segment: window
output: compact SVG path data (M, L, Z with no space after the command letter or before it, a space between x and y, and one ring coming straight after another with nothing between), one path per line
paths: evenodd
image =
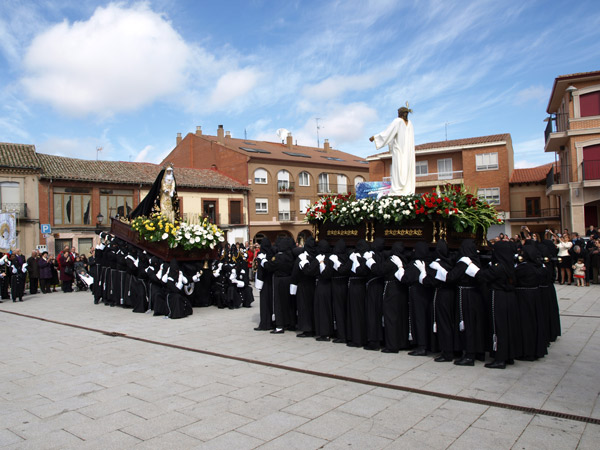
M19 186L19 182L11 182L8 181L0 183L0 205L15 205L11 207L16 209L16 204L20 203ZM10 209L10 207L2 206L0 209Z
M341 174L338 174L337 177L338 188L337 193L344 194L348 193L348 188L347 183L348 185L348 179L345 175Z
M278 220L282 221L287 221L291 220L290 202L290 198L280 198L278 201Z
M278 191L290 189L290 173L286 170L280 170L277 175L277 183Z
M229 223L237 225L242 224L242 200L229 200Z
M365 182L365 181L364 177L360 176L356 176L354 179L354 183L355 189L358 184Z
M54 202L54 223L58 225L68 224L81 225L91 225L91 200L90 189L84 188L73 188L55 187L53 196Z
M267 184L267 171L264 169L256 169L254 173L254 183L257 184Z
M318 179L318 192L321 193L329 193L329 177L327 173L320 173Z
M416 176L423 176L428 175L428 161L424 160L426 161L416 161L416 162L415 168Z
M487 170L498 169L498 152L493 153L479 154L476 155L476 170Z
M589 93L580 95L580 116L583 117L595 116L600 115L600 91L595 91Z
M255 212L258 214L267 214L268 212L268 199L264 198L256 198L255 201Z
M217 224L217 201L215 200L203 200L202 203L203 213L204 217L207 217L210 221L211 223L216 224Z
M60 252L62 252L65 246L67 246L70 248L72 248L73 243L72 239L55 239L55 247L54 256L58 256Z
M300 213L305 214L306 214L306 212L310 206L311 205L311 201L308 199L300 199L299 202L299 209Z
M310 186L310 176L308 172L301 172L298 176L298 180L299 186Z
M438 179L452 179L452 160L453 159L450 158L446 159L442 159L438 160Z
M485 200L490 204L500 204L500 188L485 188L483 189L478 189L478 198Z
M92 247L93 243L93 239L91 238L80 238L78 239L78 243L77 252L81 255L89 255L89 253Z
M541 215L540 202L540 197L536 197L534 198L526 198L526 217L540 217Z
M133 190L120 190L100 189L100 212L106 219L118 215L121 217L125 216L131 212L133 203Z

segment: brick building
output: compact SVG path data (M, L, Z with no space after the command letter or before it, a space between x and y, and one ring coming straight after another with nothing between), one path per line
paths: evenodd
M195 133L189 133L183 138L178 134L175 147L162 163L173 163L175 167L214 168L251 188L249 195L249 214L250 236L252 240L266 236L272 241L282 234L300 240L312 234L311 227L304 222L304 212L307 206L317 200L321 194L354 192L356 183L368 180L369 172L368 163L362 158L332 149L326 139L323 149L294 144L291 134L281 143L232 138L220 124L216 136L204 135L198 126Z
M559 76L554 81L547 109L549 115L545 132L545 151L556 153L556 162L548 172L546 193L558 196L560 200L562 227L582 233L588 225L598 226L600 203L600 71Z
M415 147L416 157L416 193L430 192L438 186L446 184L464 184L468 189L484 198L502 212L506 220L506 224L502 226L492 226L487 235L494 236L500 232L510 232L511 200L509 181L514 171L512 139L509 133L486 136L421 144ZM371 181L378 181L390 176L391 162L391 155L389 151L368 157L369 167L369 176Z
M510 203L511 207L510 216L511 227L510 232L512 237L520 232L521 226L525 225L533 232L539 233L542 237L546 229L560 229L560 216L559 199L554 195L546 196L546 177L553 164L549 163L538 167L523 169L515 169L510 180Z

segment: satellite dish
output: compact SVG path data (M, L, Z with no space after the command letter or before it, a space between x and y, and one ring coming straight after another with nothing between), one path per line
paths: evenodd
M276 131L277 136L282 140L285 140L290 133L290 131L284 128L281 128Z

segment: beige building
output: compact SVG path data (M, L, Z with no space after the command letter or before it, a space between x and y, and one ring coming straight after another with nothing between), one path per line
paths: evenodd
M220 125L215 136L205 135L199 126L195 133L189 133L183 138L178 134L175 147L162 163L173 163L176 168L185 167L216 169L251 188L249 195L249 233L252 240L267 236L271 241L282 235L301 240L312 234L312 227L304 222L306 208L323 194L354 193L354 187L358 182L367 181L369 172L368 163L362 158L333 149L326 139L323 148L296 145L291 134L282 142L272 142L233 138Z
M598 226L600 205L600 71L559 76L555 79L547 108L548 122L545 132L545 151L555 153L556 161L551 168L547 178L546 191L547 195L557 195L560 203L562 228L581 233L590 225Z
M38 184L41 168L33 145L6 143L0 143L0 212L14 216L16 228L15 239L13 248L20 248L23 254L27 256L39 245L39 215ZM11 231L3 225L3 233ZM11 248L0 248L0 251L7 251Z

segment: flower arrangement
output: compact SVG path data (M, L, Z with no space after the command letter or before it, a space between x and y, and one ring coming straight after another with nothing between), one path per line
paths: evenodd
M325 195L307 209L305 220L310 223L330 221L343 226L356 225L368 219L387 224L401 224L416 219L423 222L428 219L441 218L448 219L452 227L458 232L469 230L475 232L479 228L486 230L492 225L502 223L495 208L467 191L463 185L453 185L449 184L430 193L408 195L404 196L384 197L380 200L370 198L356 199L354 195Z
M157 242L166 241L170 248L180 247L186 250L199 249L213 249L220 242L224 242L224 234L222 230L210 222L208 218L199 218L199 222L195 223L177 221L174 223L170 222L167 217L158 213L154 213L150 217L140 216L136 218L130 223L133 230L137 231L141 239L151 242Z

